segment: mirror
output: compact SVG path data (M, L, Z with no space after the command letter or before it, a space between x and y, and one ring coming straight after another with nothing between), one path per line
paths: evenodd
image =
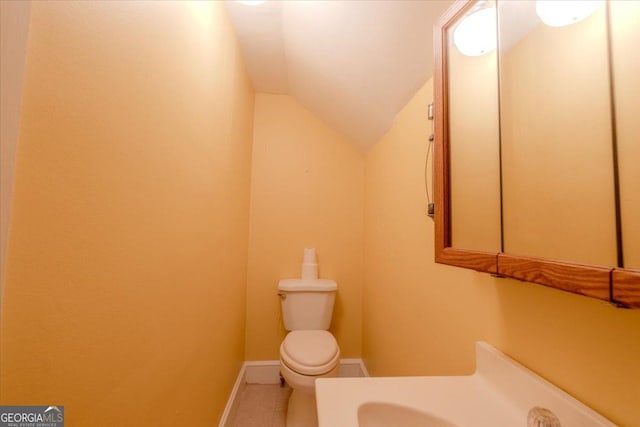
M540 4L547 6L550 21L560 12L553 9L565 6L560 2L549 3L524 0L500 2L498 9L501 107L500 111L502 162L504 253L607 266L617 266L613 159L607 51L606 8L604 2L589 2L596 9L579 21L560 26L547 25L541 18Z
M500 170L497 54L496 7L495 2L485 2L466 12L456 25L448 29L448 78L451 183L451 234L453 246L463 248L499 252L501 247L500 198ZM481 41L476 32L481 31Z
M640 1L619 0L610 2L611 38L611 49L616 119L616 135L618 152L623 261L623 267L627 268L640 269L640 121L637 116L640 109L640 57L638 50L640 39Z
M482 1L458 0L443 16L435 29L435 94L436 262L463 267L542 284L627 306L640 308L640 167L640 121L636 117L640 107L640 55L636 54L640 39L640 1L612 0L509 0Z

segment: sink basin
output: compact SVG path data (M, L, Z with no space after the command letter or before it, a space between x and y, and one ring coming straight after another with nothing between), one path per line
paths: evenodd
M426 412L399 405L381 402L371 402L360 405L358 412L358 427L457 427L456 425Z
M471 427L526 426L529 410L534 407L546 408L555 414L563 427L616 427L613 423L560 389L521 365L487 343L477 342L476 347L476 371L472 375L460 376L382 377L350 378L318 378L315 384L318 421L319 427L409 427L413 426L430 427Z

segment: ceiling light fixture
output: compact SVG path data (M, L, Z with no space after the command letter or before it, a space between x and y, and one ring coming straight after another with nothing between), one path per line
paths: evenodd
M495 49L497 45L496 7L487 7L479 10L465 17L456 27L453 34L454 43L460 52L467 56L481 56Z
M594 13L603 2L602 0L536 0L536 12L538 16L546 25L554 27L560 27L570 25L580 21Z

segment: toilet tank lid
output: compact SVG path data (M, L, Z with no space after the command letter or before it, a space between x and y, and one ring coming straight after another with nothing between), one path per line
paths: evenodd
M337 285L335 281L327 279L283 279L279 281L278 290L284 291L301 292L328 292L337 290Z

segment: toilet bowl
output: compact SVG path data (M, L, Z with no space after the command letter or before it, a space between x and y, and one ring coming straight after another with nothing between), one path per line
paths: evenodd
M289 332L280 347L280 363L281 373L287 383L295 390L311 395L315 395L315 382L316 378L336 377L338 373L340 352L338 345L332 334L324 330L298 330Z

